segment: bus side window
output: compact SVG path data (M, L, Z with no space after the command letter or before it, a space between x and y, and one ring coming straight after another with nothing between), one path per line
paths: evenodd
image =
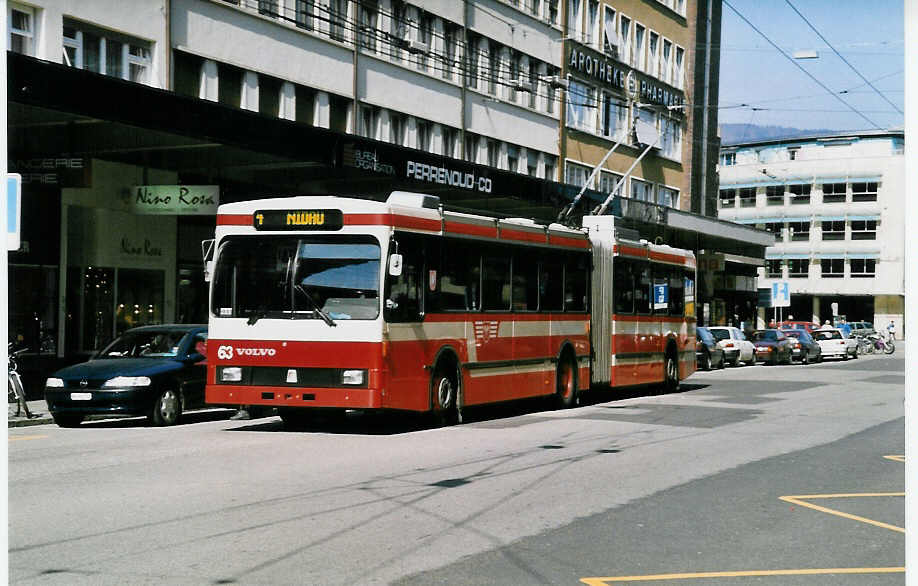
M587 292L589 288L589 274L588 257L585 255L569 255L565 264L564 278L565 304L564 311L571 312L585 311L587 306Z
M552 256L542 260L540 270L539 282L540 310L543 311L555 312L563 310L563 263L555 254L549 253L545 253Z
M635 301L635 311L639 314L651 314L651 271L649 261L635 261L636 272Z
M683 271L680 269L674 269L670 271L669 284L669 314L673 316L684 316L684 288Z
M617 314L634 314L634 284L633 263L629 260L619 257L614 259L614 273L613 280L614 302L614 312Z
M480 308L479 299L479 293L480 257L474 244L466 242L444 241L443 246L442 261L438 278L439 309L450 311L476 311Z
M512 307L514 311L536 311L538 307L538 261L536 255L529 251L518 251L513 259L512 276L513 283L512 298Z
M401 275L396 277L387 274L388 289L385 302L386 320L395 322L420 321L422 287L424 283L422 274L424 258L422 244L414 239L399 237L400 244L399 251L403 258Z
M485 255L482 260L482 309L489 310L506 311L510 309L511 290L510 283L510 257L502 255L500 251L496 250Z

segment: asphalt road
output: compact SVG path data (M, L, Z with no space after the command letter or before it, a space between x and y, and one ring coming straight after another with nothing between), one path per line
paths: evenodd
M616 584L656 577L652 584L904 584L903 354L808 366L744 367L695 374L678 394L650 396L599 396L583 407L547 412L540 402L472 412L468 424L434 430L413 419L327 418L300 432L285 431L277 418L229 422L225 411L194 413L179 428L149 428L142 419L89 422L74 430L48 425L9 429L9 573L12 584Z

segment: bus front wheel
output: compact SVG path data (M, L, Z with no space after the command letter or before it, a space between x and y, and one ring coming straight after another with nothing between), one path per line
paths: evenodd
M434 373L431 383L431 409L434 421L437 425L442 426L458 423L458 394L459 390L458 379L458 373L453 373L447 368L443 366L438 366Z
M672 393L677 391L679 386L679 368L675 353L671 351L666 353L664 364L664 391L668 393Z

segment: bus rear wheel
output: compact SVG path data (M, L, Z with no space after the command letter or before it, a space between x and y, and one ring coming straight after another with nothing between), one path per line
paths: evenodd
M556 380L557 389L556 392L556 401L558 408L565 409L573 407L576 403L577 387L576 371L573 360L570 356L566 356L559 361L557 369Z
M437 367L431 381L430 396L431 411L435 424L439 426L452 425L459 422L458 409L458 394L459 390L458 379L458 373L454 373L449 369L441 365Z
M673 393L677 391L679 386L679 368L675 353L671 351L668 351L665 356L664 363L664 382L663 384L664 392L669 393Z

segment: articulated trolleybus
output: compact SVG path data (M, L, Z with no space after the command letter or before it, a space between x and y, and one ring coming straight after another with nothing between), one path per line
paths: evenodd
M206 401L211 404L272 406L287 424L301 423L316 408L431 412L441 423L460 422L462 407L537 396L555 396L559 407L574 406L580 393L594 386L667 385L671 390L695 370L695 257L688 251L618 237L610 216L586 216L581 230L555 224L546 227L524 219L499 219L444 210L435 196L394 191L386 202L328 196L279 198L221 205L218 212L214 258L207 263L211 281Z

